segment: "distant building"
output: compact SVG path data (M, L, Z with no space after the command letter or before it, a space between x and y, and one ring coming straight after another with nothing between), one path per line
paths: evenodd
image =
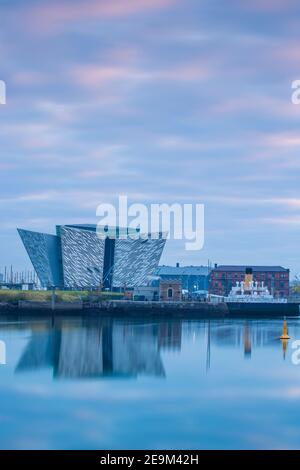
M159 290L159 295L160 301L177 301L177 302L182 300L182 285L180 280L162 280L160 281Z
M236 285L236 282L244 281L246 270L247 268L251 268L253 273L253 281L264 282L270 292L276 297L289 297L289 270L280 266L243 266L221 265L216 267L210 272L209 293L211 294L224 296L228 295L232 287Z
M132 229L115 227L113 228L103 227L105 237L101 238L97 234L96 225L87 224L57 225L55 235L20 229L18 231L42 286L48 288L54 286L69 289L87 289L104 287L104 288L117 290L147 285L157 268L166 240L162 233L143 235Z
M133 300L148 301L157 301L159 298L159 287L151 286L143 286L141 287L135 287L133 293Z
M33 283L25 283L21 284L21 290L25 291L34 290L35 286L35 284Z
M212 269L207 266L180 266L178 262L176 266L159 266L156 271L155 274L163 280L180 280L182 285L182 289L187 291L191 293L197 291L207 291L209 284L209 274Z

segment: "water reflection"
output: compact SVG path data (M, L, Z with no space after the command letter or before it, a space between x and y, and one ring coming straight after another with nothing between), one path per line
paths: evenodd
M250 358L251 356L251 329L249 326L248 322L246 322L244 328L244 354L245 358Z
M252 320L218 321L204 320L200 322L190 321L171 321L141 322L120 321L109 319L94 321L82 319L80 320L51 320L41 323L37 322L27 324L31 331L31 337L20 358L15 368L15 373L22 373L40 369L49 368L53 369L53 378L101 378L124 377L133 378L139 375L165 377L166 373L161 354L165 350L180 352L183 334L188 338L191 334L194 338L200 338L206 345L205 359L207 372L214 366L210 353L212 347L243 349L245 359L250 360L254 349L262 347L271 347L278 348L281 344L284 359L289 341L279 341L280 331L280 322ZM292 322L299 328L298 319L293 319Z
M43 332L33 329L31 338L15 369L16 373L49 367L53 368L53 376L68 378L123 377L135 377L142 375L165 377L165 372L160 353L164 349L180 349L181 343L181 322L150 324L127 324L107 320L102 322L77 324L61 324Z
M6 342L7 365L0 367L0 419L3 425L0 431L0 448L52 448L122 449L131 448L207 449L218 448L299 448L300 436L300 368L292 360L292 342L300 337L300 319L287 318L289 341L281 342L283 319L277 319L157 320L125 318L119 319L78 318L35 319L28 321L0 321L0 339Z

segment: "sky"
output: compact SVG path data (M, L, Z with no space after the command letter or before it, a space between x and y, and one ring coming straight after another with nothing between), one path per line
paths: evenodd
M30 264L15 227L54 233L55 224L74 223L97 223L96 208L102 202L115 202L118 195L127 195L131 203L201 203L205 205L205 245L201 251L186 251L182 241L167 241L161 264L207 264L208 260L221 264L257 264L280 265L290 268L293 276L300 273L299 235L300 231L300 106L291 103L292 81L300 78L300 3L296 0L218 0L26 0L2 0L0 7L0 79L6 82L8 103L0 106L0 212L0 268L12 264L17 269L29 268Z

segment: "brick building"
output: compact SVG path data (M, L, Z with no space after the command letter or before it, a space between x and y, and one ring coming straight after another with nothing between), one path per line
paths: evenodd
M288 297L289 293L289 269L286 269L280 266L243 266L221 265L216 267L210 272L209 289L209 293L211 294L227 296L232 288L236 283L244 280L246 269L251 267L253 274L253 281L264 282L264 283L275 297Z
M162 280L160 281L159 290L159 297L161 301L181 301L182 299L182 284L180 280Z

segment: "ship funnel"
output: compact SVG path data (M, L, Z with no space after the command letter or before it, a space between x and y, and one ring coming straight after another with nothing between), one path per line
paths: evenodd
M245 271L245 275L244 288L246 290L250 290L251 286L252 286L253 278L253 271L251 267L247 267Z

